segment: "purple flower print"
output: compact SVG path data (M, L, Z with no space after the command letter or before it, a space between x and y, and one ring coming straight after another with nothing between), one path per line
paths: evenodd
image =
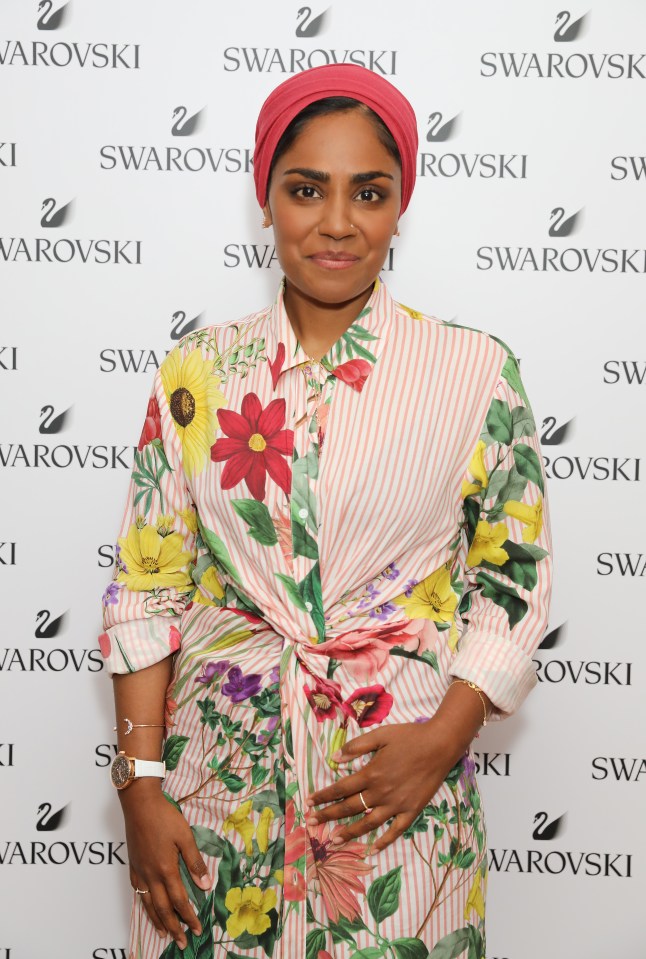
M270 685L279 683L280 673L280 668L277 664L277 666L273 667L269 674L269 683Z
M474 786L474 777L476 766L475 761L466 752L462 758L463 771L460 776L460 784L465 791L468 785Z
M230 665L230 661L224 660L226 661L210 662L203 666L200 676L196 677L196 682L200 682L204 684L210 683L213 679L223 675L226 672Z
M104 591L102 599L103 604L106 609L109 604L116 605L118 602L118 593L122 586L123 585L116 582L111 582Z
M221 690L224 695L229 696L234 704L237 704L259 692L261 688L261 680L262 678L260 674L250 674L245 677L242 672L239 666L233 666L228 672L228 682L222 685Z
M395 563L392 563L384 569L382 573L384 577L390 580L394 580L398 578L400 574L400 572L397 568Z
M267 722L266 726L258 735L257 739L258 743L265 744L268 742L279 721L279 717L270 717Z
M381 621L386 621L391 613L397 612L397 607L391 602L387 602L370 610L369 613L370 617L375 618Z
M116 543L115 550L115 565L118 570L123 572L127 574L128 570L125 564L121 558L121 547Z
M359 602L357 608L360 609L366 607L378 597L380 593L380 591L376 589L375 585L372 583L368 583L366 588L368 595Z
M414 579L409 579L405 587L404 592L406 597L410 598L412 594L414 587L418 585L418 581Z
M431 717L424 716L420 716L415 718L414 722L417 723L422 723L427 722L430 718Z

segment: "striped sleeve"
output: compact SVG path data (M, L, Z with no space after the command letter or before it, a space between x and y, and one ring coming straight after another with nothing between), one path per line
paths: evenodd
M534 419L514 356L508 355L496 386L483 427L463 482L464 538L460 556L464 571L465 589L459 608L464 627L449 675L476 683L494 704L493 718L502 719L516 711L537 681L532 657L541 640L547 625L552 575L552 552L543 462Z
M194 562L197 524L195 511L185 481L175 428L163 386L161 374L157 371L138 446L116 549L114 575L103 595L103 632L98 640L109 674L133 672L154 664L175 652L180 646L179 619L194 585L189 572Z

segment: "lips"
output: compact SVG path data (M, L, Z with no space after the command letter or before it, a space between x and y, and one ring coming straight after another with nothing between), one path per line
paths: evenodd
M348 268L358 262L359 257L346 252L328 250L316 253L310 256L310 259L319 266L326 269L343 269Z

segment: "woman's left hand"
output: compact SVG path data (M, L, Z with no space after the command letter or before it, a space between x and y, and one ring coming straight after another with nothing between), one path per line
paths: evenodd
M306 819L307 825L314 826L320 823L354 816L365 812L361 819L344 827L332 840L336 845L362 836L381 826L392 818L393 822L383 835L376 840L371 850L372 854L378 853L402 835L436 793L448 773L464 752L464 747L458 745L443 723L431 719L423 723L405 723L385 726L351 740L332 758L340 763L349 762L362 755L374 752L373 758L359 770L338 780L335 784L312 794L307 801L311 808ZM370 811L366 813L359 791ZM329 804L324 809L314 810L320 804Z

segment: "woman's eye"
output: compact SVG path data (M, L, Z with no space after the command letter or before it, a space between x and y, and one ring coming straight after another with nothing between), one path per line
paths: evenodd
M381 195L373 188L363 188L358 195L361 200L365 202L374 202L377 200L381 199Z
M298 188L294 191L296 195L300 196L307 199L313 198L318 195L318 191L313 186L305 185Z

